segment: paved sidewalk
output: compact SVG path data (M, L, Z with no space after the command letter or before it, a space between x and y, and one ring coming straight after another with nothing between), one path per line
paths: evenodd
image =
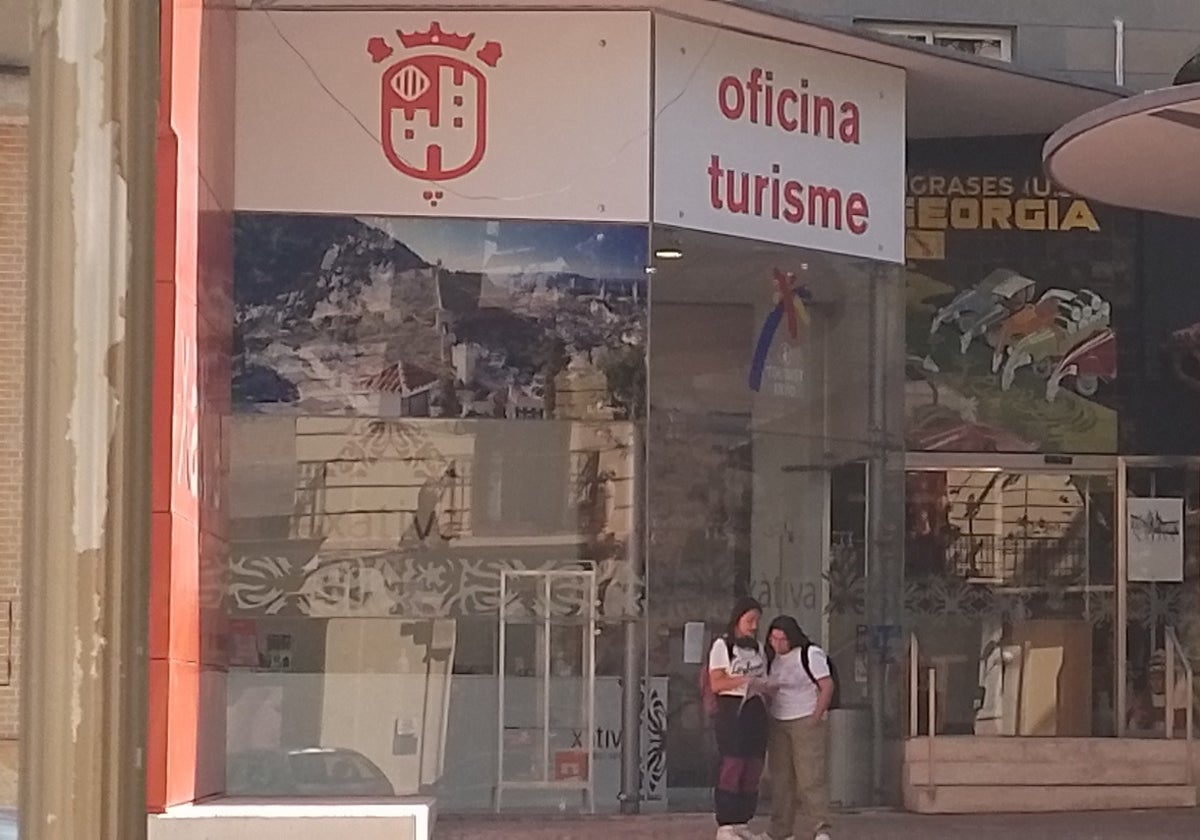
M925 816L888 812L877 812L837 817L835 840L1045 840L1186 840L1200 839L1200 810L1109 812L1073 814L959 816ZM710 815L670 814L632 817L536 818L440 817L436 823L435 840L646 840L711 840L716 830Z

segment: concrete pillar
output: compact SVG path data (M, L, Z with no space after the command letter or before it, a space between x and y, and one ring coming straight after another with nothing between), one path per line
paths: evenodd
M23 651L21 813L23 840L134 839L145 835L144 760L146 672L146 614L150 532L150 412L153 311L154 155L158 33L153 6L131 0L36 0L30 106L31 139L24 549L25 634Z

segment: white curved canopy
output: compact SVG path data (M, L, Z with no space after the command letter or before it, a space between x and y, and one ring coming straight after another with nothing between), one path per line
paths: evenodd
M1072 120L1050 137L1043 150L1049 175L1060 185L1073 192L1115 206L1200 218L1200 82L1146 93L1106 105Z

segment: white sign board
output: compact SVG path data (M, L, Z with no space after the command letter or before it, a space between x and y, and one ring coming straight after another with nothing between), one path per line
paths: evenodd
M238 14L235 210L645 222L649 215L650 21L647 12L324 12L249 10Z
M1182 498L1131 498L1127 500L1128 532L1127 542L1128 580L1135 582L1183 582L1184 542L1184 507Z
M905 74L899 69L820 50L745 35L659 15L656 21L655 144L655 222L895 262L904 260Z

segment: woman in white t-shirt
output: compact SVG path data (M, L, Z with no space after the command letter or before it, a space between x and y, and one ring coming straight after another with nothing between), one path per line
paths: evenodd
M709 655L709 683L716 700L714 724L720 761L714 797L717 824L717 840L746 840L754 837L747 825L756 812L767 743L767 711L760 691L764 688L767 666L766 652L756 636L762 608L752 597L737 600L725 633L715 640Z
M810 641L792 616L780 616L771 623L767 636L770 652L769 673L775 691L770 704L769 749L772 801L772 818L770 835L773 840L808 840L830 840L829 789L827 766L827 712L833 697L834 687L826 653Z

